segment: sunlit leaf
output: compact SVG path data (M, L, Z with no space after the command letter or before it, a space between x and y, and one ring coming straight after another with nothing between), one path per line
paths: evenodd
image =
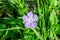
M49 19L52 25L55 24L57 24L57 20L58 22L56 12L53 10L50 15L50 18Z

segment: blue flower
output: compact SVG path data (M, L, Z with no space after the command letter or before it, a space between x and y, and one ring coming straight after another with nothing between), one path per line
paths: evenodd
M23 20L26 28L31 28L29 27L35 28L37 25L36 21L38 21L38 16L37 15L32 13L33 12L30 12L26 15L28 16L24 15L26 16L23 16Z

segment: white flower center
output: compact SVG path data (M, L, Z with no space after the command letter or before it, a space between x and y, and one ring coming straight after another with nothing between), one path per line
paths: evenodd
M33 18L29 18L29 23L33 22Z

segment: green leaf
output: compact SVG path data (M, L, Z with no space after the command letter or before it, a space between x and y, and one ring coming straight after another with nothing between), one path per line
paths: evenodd
M4 29L6 26L6 25L0 23L0 29Z
M60 34L60 25L58 25L55 32L57 33L55 34Z
M49 21L50 21L52 25L55 24L57 24L58 19L57 21L57 19L56 12L53 10L50 15L50 17Z
M58 2L57 0L50 0L50 5L53 6L57 6Z

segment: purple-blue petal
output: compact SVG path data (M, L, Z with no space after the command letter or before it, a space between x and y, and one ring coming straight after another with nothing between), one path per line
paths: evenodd
M30 18L34 17L33 16L33 13L31 12L30 12L26 15Z
M36 22L33 23L32 21L30 24L32 28L34 28L38 25L37 24Z
M25 27L28 28L30 28L30 26L31 28L30 23L25 23Z
M23 20L24 22L28 22L28 18L29 19L27 16L23 16Z
M36 22L38 20L38 16L37 15L33 15L35 16L33 17Z

